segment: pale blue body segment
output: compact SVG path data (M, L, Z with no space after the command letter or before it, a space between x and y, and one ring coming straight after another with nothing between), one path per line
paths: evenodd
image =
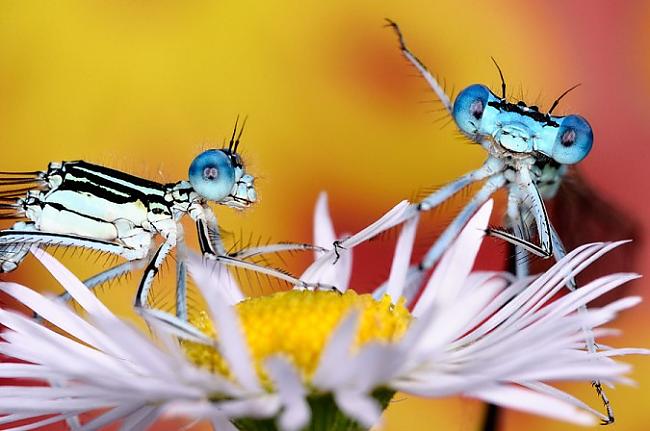
M453 119L459 130L471 140L482 146L487 151L487 158L483 165L440 188L416 205L416 211L426 211L436 207L463 189L475 183L483 182L479 189L429 249L420 263L412 269L412 279L417 281L416 273L422 273L434 265L478 209L499 189L505 189L508 195L506 219L507 230L489 229L488 234L514 244L516 256L516 276L528 275L528 253L545 258L554 257L557 261L566 255L565 249L547 214L544 200L554 197L569 165L577 164L588 155L593 145L593 132L588 122L580 115L554 116L552 112L561 98L575 87L562 94L544 114L535 106L529 106L522 102L512 103L506 99L506 86L500 69L497 64L502 83L500 98L483 84L470 85L459 93L453 103L442 87L419 59L407 47L398 25L388 19L389 25L397 34L402 53L425 79ZM601 415L602 423L612 423L614 419L611 407L600 382L594 381L594 385L606 408L606 415ZM589 352L596 353L596 346L592 330L585 328L585 340ZM566 286L573 291L577 288L575 280L569 279ZM586 306L579 311L586 312Z

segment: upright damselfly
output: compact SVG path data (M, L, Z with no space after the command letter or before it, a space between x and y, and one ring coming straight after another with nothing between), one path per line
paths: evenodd
M522 101L512 103L507 99L505 79L499 65L495 63L501 79L501 92L500 97L483 84L471 85L460 92L453 102L438 81L426 67L407 47L403 35L395 22L388 20L388 24L397 35L401 52L425 79L453 119L460 132L468 139L482 146L488 155L483 165L440 188L417 204L418 212L431 210L472 184L484 182L427 252L418 267L420 271L428 270L436 263L475 212L498 190L505 189L507 194L506 229L489 229L487 234L507 241L515 246L516 275L520 277L528 275L528 254L544 258L554 257L557 261L566 255L565 248L548 216L544 201L554 197L569 167L583 160L592 149L593 133L588 121L578 115L557 116L552 114L559 102L573 87L561 94L545 112ZM612 409L599 381L593 381L594 387L605 405L606 414L601 417L604 424L615 422ZM585 335L588 352L596 353L596 345L592 331L585 327ZM573 291L577 288L575 280L570 278L566 286Z
M135 308L147 307L147 298L154 279L165 259L176 247L176 313L184 322L187 318L185 250L181 218L188 214L196 224L200 249L205 258L230 266L258 272L283 280L298 287L306 288L313 286L281 270L257 264L249 259L265 254L296 250L314 250L310 244L281 243L250 247L228 252L223 243L216 216L209 204L214 203L238 210L246 209L258 200L253 177L247 173L238 151L243 127L237 132L237 121L229 144L226 148L205 150L193 160L189 168L188 180L164 184L84 161L52 162L45 171L0 172L0 218L19 219L10 229L0 231L0 272L8 272L17 268L32 247L78 247L116 255L127 260L84 281L90 289L137 268L145 267L135 299Z

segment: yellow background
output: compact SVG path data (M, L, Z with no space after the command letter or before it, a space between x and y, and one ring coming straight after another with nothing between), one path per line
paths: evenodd
M338 231L356 231L401 199L408 198L424 187L442 184L479 165L485 156L481 149L463 141L438 109L432 94L401 57L393 34L383 26L385 16L399 22L413 51L455 91L477 81L498 89L499 81L489 56L495 56L505 73L511 95L547 107L556 96L578 81L584 84L563 101L555 114L578 112L591 120L596 136L594 151L579 168L604 197L642 221L646 234L649 149L648 107L650 62L647 2L475 1L319 1L252 2L248 1L128 1L1 2L0 16L0 170L43 170L49 161L82 159L112 166L159 181L184 179L189 163L202 148L219 145L230 135L236 114L249 115L241 149L249 171L256 175L260 204L241 214L218 208L219 221L227 228L278 240L310 241L312 208L319 191L327 189ZM399 394L385 416L386 430L475 430L483 412L480 403L464 400L424 400ZM619 421L610 429L645 430L650 419L650 367L645 359L632 359L639 388L620 387L610 392ZM616 326L625 329L625 336L612 342L617 345L650 345L646 329L650 323L645 304L623 317ZM509 411L504 418L504 430L574 429L570 425ZM127 310L138 276L99 295L113 307ZM5 278L56 290L37 266L30 263ZM572 392L598 405L590 387L585 384L568 386ZM641 249L641 271L647 271L648 251ZM304 257L290 264L297 273L306 262ZM648 283L641 280L632 291L643 293ZM87 259L72 267L87 272Z

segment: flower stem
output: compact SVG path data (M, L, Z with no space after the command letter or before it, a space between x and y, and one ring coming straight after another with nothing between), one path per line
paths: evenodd
M482 431L497 431L498 429L500 415L501 411L499 406L489 403L488 402L487 406L483 424L481 428Z
M499 420L501 415L501 411L499 406L489 403L488 402L487 406L483 424L481 428L482 431L497 431L499 428ZM508 262L508 272L516 275L516 249L515 245L508 243L508 255L512 256Z

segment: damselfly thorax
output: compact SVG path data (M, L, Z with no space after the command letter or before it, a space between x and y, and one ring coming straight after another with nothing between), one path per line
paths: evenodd
M554 197L569 166L578 163L588 155L593 143L593 132L588 122L579 115L556 116L552 114L561 99L576 86L566 91L555 100L547 112L543 112L536 106L529 106L524 101L510 102L506 96L506 86L502 71L495 61L501 80L501 96L497 95L483 84L469 85L457 95L453 103L442 87L421 61L407 47L398 25L389 20L388 25L396 32L402 53L425 79L453 119L459 131L469 139L483 147L487 153L487 158L483 165L440 188L417 204L415 211L426 211L436 207L473 183L482 183L478 190L431 247L415 270L423 273L435 264L476 211L496 192L503 189L507 194L506 229L488 229L488 234L514 244L516 252L516 274L521 277L528 274L528 254L559 260L566 255L564 246L549 218L544 200ZM593 382L606 407L608 414L600 416L605 424L615 421L609 403L599 382ZM596 348L593 333L586 327L585 337L588 350L595 354ZM575 280L569 276L566 286L572 290L577 288Z
M242 131L235 139L237 124L228 148L206 150L197 156L190 165L187 180L165 184L152 181L99 165L81 161L50 163L47 170L20 173L4 172L0 174L0 217L27 219L15 223L11 229L0 231L0 272L8 272L17 268L33 246L81 247L120 256L127 261L86 280L86 285L91 288L141 266L146 268L135 300L135 307L145 307L150 287L163 261L177 245L177 315L186 318L185 256L183 230L180 219L187 214L196 222L200 249L205 257L225 264L263 273L302 287L308 285L283 271L255 264L247 259L267 253L289 250L314 249L310 245L285 243L246 248L235 252L227 252L223 244L216 217L209 203L214 203L242 211L257 201L253 177L246 172L242 159L237 151Z

